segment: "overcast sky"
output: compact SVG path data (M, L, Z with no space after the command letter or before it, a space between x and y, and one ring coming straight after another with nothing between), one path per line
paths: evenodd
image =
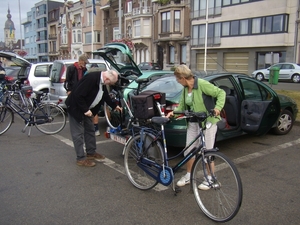
M22 21L27 18L27 12L31 11L31 8L35 6L35 4L41 1L42 0L0 0L1 7L0 8L0 41L4 41L5 40L4 33L5 22L7 21L8 8L10 9L11 19L14 23L15 29L15 36L16 40L17 40L21 38L20 25L20 20ZM22 24L22 37L24 40L24 28ZM59 2L64 2L64 0L53 0ZM21 20L20 17L20 13L21 15ZM20 2L20 6L19 8L19 4ZM20 7L20 12L19 10Z

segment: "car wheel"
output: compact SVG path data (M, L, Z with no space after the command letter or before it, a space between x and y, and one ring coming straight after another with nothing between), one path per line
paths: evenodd
M276 124L276 127L272 128L273 133L280 135L283 135L289 133L293 126L294 120L293 122L293 117L292 113L288 110L283 110L283 111L280 116Z
M256 80L263 81L264 79L264 75L261 73L256 74L256 78L255 76Z
M294 74L292 77L292 81L295 83L299 83L300 81L300 75L298 74Z

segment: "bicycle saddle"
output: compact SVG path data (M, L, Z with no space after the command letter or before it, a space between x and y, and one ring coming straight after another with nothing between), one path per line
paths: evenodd
M152 123L159 124L159 125L166 124L170 119L166 117L152 117L151 120Z

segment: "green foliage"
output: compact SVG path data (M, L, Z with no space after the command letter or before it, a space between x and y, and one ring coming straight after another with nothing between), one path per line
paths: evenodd
M158 0L158 1L161 5L165 5L169 3L171 1L169 0Z

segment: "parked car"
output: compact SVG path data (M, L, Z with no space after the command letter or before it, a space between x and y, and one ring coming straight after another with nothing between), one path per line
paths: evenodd
M24 82L23 80L24 85L28 86L32 86L33 90L36 91L41 91L45 93L48 93L50 83L49 80L50 71L52 67L53 62L42 62L40 63L35 63L28 66L25 72L25 78L23 78Z
M300 64L290 63L286 62L284 63L279 63L272 65L272 66L265 69L262 69L254 71L251 75L253 77L260 81L267 80L269 79L270 75L270 70L275 67L277 67L280 69L279 74L278 80L289 80L295 83L299 83L300 81Z
M267 85L252 78L244 74L222 73L202 77L226 91L226 102L224 108L228 125L224 130L219 130L217 134L217 141L236 137L248 133L248 134L261 135L267 133L270 129L276 134L287 134L292 128L298 112L297 106L294 100L286 96L279 95L271 88ZM142 91L152 90L166 93L166 114L170 111L174 110L178 105L183 87L176 80L175 76L169 74L160 77L156 79L152 79ZM173 120L165 126L167 143L172 146L181 147L185 145L186 135L186 120ZM130 89L126 90L127 96L130 94ZM142 76L140 78L146 78Z
M138 67L142 70L160 70L162 69L160 65L157 63L147 62L143 62L139 64L138 63Z
M297 106L294 100L286 96L277 94L271 87L244 74L234 73L216 73L211 75L205 76L200 73L194 74L209 81L215 85L223 89L226 93L226 102L224 108L228 125L225 129L219 131L217 135L217 141L235 137L245 134L261 135L266 133L271 130L276 134L287 134L292 128L298 112ZM139 79L150 78L143 91L152 90L166 93L166 113L175 109L178 104L183 87L177 81L172 71L168 74L164 74L164 71L154 74L152 72L141 72L134 62L132 58L130 50L122 43L113 43L105 45L103 48L96 50L98 55L109 61L110 65L117 69L120 73L130 70L134 70L139 74ZM166 131L167 145L181 147L185 145L186 137L186 120L173 120L165 126ZM133 89L137 87L137 83L133 80L124 91L124 95L130 106L130 99ZM127 56L131 63L131 66L118 67L116 59L122 58L119 53Z
M49 82L49 76L52 63L52 62L35 63L31 63L25 59L14 53L6 52L0 52L0 57L6 58L6 59L10 61L19 68L18 74L17 75L17 79L21 80L21 81L24 85L28 85L32 86L34 91L39 91L48 92Z
M50 75L49 95L49 99L55 101L61 101L60 105L64 108L66 109L65 101L67 97L67 95L66 91L64 87L64 82L66 78L66 75L67 67L73 64L79 60L55 60L53 63L52 70L51 68ZM87 69L91 68L92 64L97 64L99 70L107 70L109 67L109 65L105 60L101 59L89 59L89 64L86 65Z

